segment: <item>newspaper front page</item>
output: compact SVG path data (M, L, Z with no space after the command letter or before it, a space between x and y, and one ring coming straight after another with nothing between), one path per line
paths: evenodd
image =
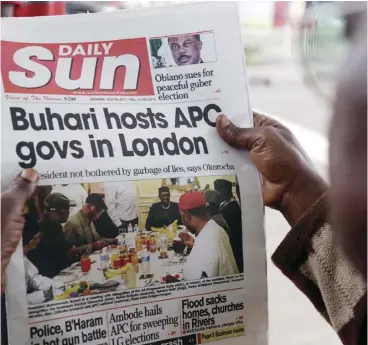
M216 133L215 120L218 114L225 113L239 126L252 127L252 118L248 98L244 53L236 4L219 2L107 13L52 17L3 19L1 43L2 109L2 183L4 187L21 169L34 168L40 172L40 185L25 209L26 224L22 243L13 257L7 272L7 314L10 345L72 345L77 344L106 345L130 345L147 344L192 345L216 341L220 344L241 344L263 345L267 343L267 288L262 196L259 177L246 152L234 150L221 140Z

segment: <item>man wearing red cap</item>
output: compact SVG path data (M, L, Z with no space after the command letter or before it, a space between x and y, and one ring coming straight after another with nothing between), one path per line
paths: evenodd
M194 280L209 277L213 277L236 274L239 273L235 260L228 236L225 230L212 220L210 215L206 207L206 202L204 194L195 190L194 192L188 192L182 195L179 200L179 209L183 223L190 232L196 236L193 248L184 267L184 280Z

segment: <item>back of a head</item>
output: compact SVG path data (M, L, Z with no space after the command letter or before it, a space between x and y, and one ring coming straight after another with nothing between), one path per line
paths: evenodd
M189 214L194 217L204 220L208 220L210 217L210 213L207 207L200 207L196 208L188 210Z
M100 194L95 193L91 193L86 199L86 204L94 205L95 206L102 210L106 210L107 208L105 203L103 199Z
M227 200L231 199L233 196L232 190L233 184L233 183L227 180L223 179L216 179L214 183L214 190L221 194L222 197Z
M204 194L198 191L189 191L191 192L187 192L180 196L179 201L179 210L182 211L187 212L194 216L199 217L204 217L208 216L208 211L206 207L206 200Z
M207 207L211 215L212 216L217 214L220 213L220 206L224 199L220 193L214 190L209 189L204 192L207 205Z

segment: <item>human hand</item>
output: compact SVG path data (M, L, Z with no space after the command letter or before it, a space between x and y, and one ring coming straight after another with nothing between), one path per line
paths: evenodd
M6 269L10 261L10 259L22 237L25 221L23 214L26 201L31 198L36 188L39 177L38 173L32 169L25 169L22 173L15 177L10 186L5 192L1 194L1 292L3 292L5 288L5 277Z
M186 247L192 248L194 244L194 238L187 233L183 232L180 232L178 236L182 241Z
M44 298L44 302L46 302L52 300L54 296L53 295L53 291L52 286L48 289L43 291Z
M106 246L107 246L107 243L104 241L98 241L94 242L92 246L93 246L93 251L100 250Z
M188 234L185 232L180 232L178 235L179 239L180 238L183 242L185 238Z
M262 176L262 182L263 196L265 205L281 211L289 223L293 226L307 210L327 189L327 185L316 172L309 158L294 137L290 130L271 118L254 112L254 128L238 128L224 115L217 116L216 127L221 138L235 148L248 150L252 161Z
M73 263L77 260L77 256L79 252L78 248L74 245L73 246L67 253L67 257L69 262Z

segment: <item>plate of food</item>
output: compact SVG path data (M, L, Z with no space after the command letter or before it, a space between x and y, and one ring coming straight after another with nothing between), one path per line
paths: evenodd
M61 272L59 275L54 277L53 280L54 280L63 284L66 284L71 283L77 280L78 280L78 276L74 274L65 272Z
M160 280L161 283L173 283L181 281L183 278L183 274L181 273L176 273L172 274L167 274L161 277Z
M106 292L114 291L119 283L117 282L112 282L101 284L90 282L84 281L75 284L68 288L61 294L54 297L55 300L62 300L79 297L87 296L101 293Z

